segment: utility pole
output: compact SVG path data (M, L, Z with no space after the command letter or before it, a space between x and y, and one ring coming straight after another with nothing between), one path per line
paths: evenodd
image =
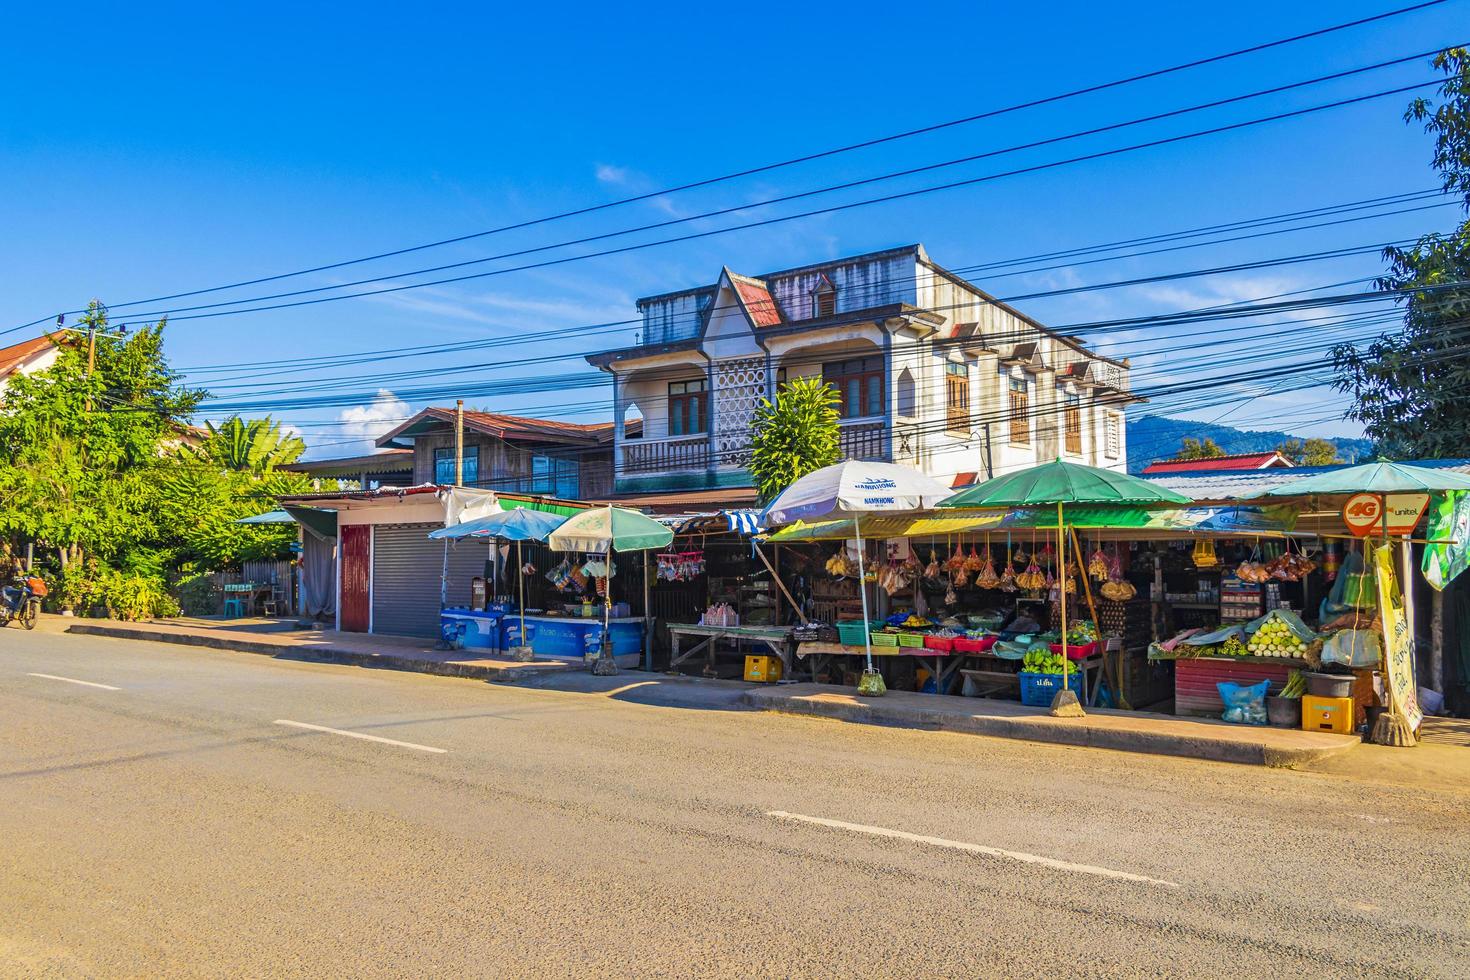
M463 400L459 399L456 403L454 431L455 435L454 456L455 463L454 468L454 482L457 487L463 485L463 423L464 419Z

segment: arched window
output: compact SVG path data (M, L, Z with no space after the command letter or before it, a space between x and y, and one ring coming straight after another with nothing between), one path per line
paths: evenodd
M635 403L630 402L624 410L623 415L623 440L643 438L644 422L642 412Z
M900 371L897 382L897 412L899 416L910 418L917 417L916 392L916 386L914 377L910 369L906 367Z

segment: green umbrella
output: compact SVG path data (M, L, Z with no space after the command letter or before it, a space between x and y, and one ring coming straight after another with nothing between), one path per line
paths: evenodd
M1068 687L1070 659L1066 655L1068 631L1065 582L1067 575L1063 507L1067 504L1179 505L1192 503L1190 498L1125 473L1056 460L997 478L961 492L939 503L940 508L996 509L1055 507L1057 518L1057 549L1062 575L1058 585L1063 656L1063 687L1054 698L1051 709L1055 715L1077 717L1083 714L1082 707Z
M610 623L612 554L616 552L643 551L667 547L674 537L671 529L637 511L609 506L584 511L568 519L547 537L548 544L553 550L607 554L609 566L608 586L604 598L604 629L601 655L591 668L594 674L605 675L614 674L618 671L611 653L612 645ZM645 559L645 598L647 578L647 564ZM648 611L645 607L645 638Z
M996 509L1071 504L1136 504L1143 505L1190 504L1192 499L1154 483L1118 471L1087 466L1058 460L995 478L951 496L937 505L942 508Z
M1347 495L1359 493L1418 493L1454 490L1470 490L1470 478L1447 468L1433 468L1381 460L1370 463L1348 467L1290 481L1267 491L1266 496L1302 496Z

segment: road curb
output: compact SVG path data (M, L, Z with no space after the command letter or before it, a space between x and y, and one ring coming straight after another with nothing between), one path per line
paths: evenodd
M1077 746L1283 768L1304 765L1348 751L1357 743L1346 739L1339 744L1318 746L1281 746L1239 737L1213 737L1180 732L1128 730L1088 723L1087 719L1055 719L1046 714L1010 717L864 701L851 697L839 698L793 694L777 689L759 689L744 693L743 702L761 710L820 717L868 725L969 734Z
M90 635L121 639L169 643L271 656L277 658L395 670L441 676L459 677L503 683L512 683L566 671L570 666L562 663L520 664L511 667L494 667L475 664L435 662L391 654L370 653L327 646L310 648L292 647L266 642L77 622L66 629L69 634Z

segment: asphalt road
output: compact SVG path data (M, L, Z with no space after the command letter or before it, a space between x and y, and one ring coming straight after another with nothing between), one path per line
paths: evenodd
M588 976L665 976L1470 975L1470 786L1406 787L1359 779L874 727L734 710L727 687L660 682L614 692L528 689L117 640L23 633L0 630L0 968L3 976ZM649 680L626 672L621 686Z

